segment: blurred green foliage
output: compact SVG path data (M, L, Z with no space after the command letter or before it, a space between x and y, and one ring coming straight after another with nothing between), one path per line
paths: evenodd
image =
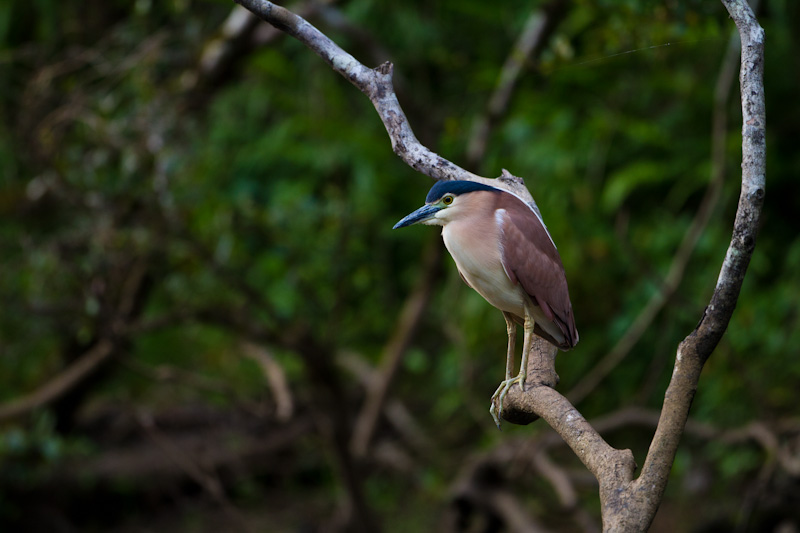
M223 1L56 2L11 0L0 5L0 299L0 400L10 401L36 389L103 337L122 334L121 353L81 399L75 417L111 403L153 409L173 405L212 404L224 409L269 396L257 365L242 356L241 340L262 341L284 369L300 403L314 395L293 335L311 335L331 359L352 351L376 365L435 236L431 228L392 233L392 223L419 205L431 183L394 157L387 135L366 98L295 40L279 37L265 46L239 49L222 78L204 84L198 64L233 6ZM559 358L560 389L567 392L616 343L659 287L710 182L713 88L733 27L720 2L574 1L537 60L528 61L507 113L493 130L478 173L497 177L503 167L525 178L561 251L582 343ZM767 32L768 186L759 243L729 331L707 365L691 414L722 429L797 415L800 333L797 298L800 293L800 195L797 187L800 66L800 6L789 0L763 0L759 17ZM473 122L483 112L502 65L536 0L488 9L485 3L461 0L392 3L352 0L334 7L362 34L311 20L366 65L392 60L400 99L420 140L445 157L461 165ZM437 450L411 481L370 475L366 495L381 515L405 501L411 510L406 526L423 530L436 521L430 500L442 505L452 478L469 455L511 437L541 432L542 423L497 434L485 409L502 372L506 336L501 315L463 285L447 257L434 294L392 390L435 441ZM677 344L696 324L711 293L728 243L739 188L740 110L734 82L725 155L726 178L721 200L674 297L621 365L578 407L589 418L629 405L659 408ZM101 454L80 433L62 431L63 410L39 409L25 424L5 426L0 434L0 487L36 483L40 470L76 455ZM763 460L756 447L694 442L695 459L680 456L667 498L692 504L679 489L695 461L713 464L715 487L749 482ZM225 393L145 379L123 362L181 368L223 386ZM306 442L310 456L305 471L333 495L337 481L330 459ZM147 275L123 329L115 329L133 271L141 265ZM355 416L362 387L344 372L348 416ZM615 445L631 447L641 460L649 439L646 431ZM723 512L738 508L737 494L727 493ZM310 499L302 476L292 491ZM244 480L242 494L252 492L252 480Z

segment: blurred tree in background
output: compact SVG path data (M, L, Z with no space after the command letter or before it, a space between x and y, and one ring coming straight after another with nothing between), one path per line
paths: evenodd
M542 422L497 433L488 414L489 399L502 375L506 333L502 316L462 284L434 231L391 232L392 224L420 203L431 183L398 160L369 102L308 50L223 1L64 2L7 0L0 7L0 432L0 529L12 531L322 531L361 526L388 531L515 530L514 516L552 531L592 531L599 525L595 482ZM712 156L715 92L734 27L719 1L527 1L492 9L471 0L386 4L354 0L345 2L299 2L292 7L369 66L392 60L401 103L422 143L479 174L496 177L503 167L526 179L564 259L582 343L557 361L564 393L582 387L578 406L615 446L630 447L642 462L679 341L694 327L710 294L728 241L738 193L741 119L736 79L716 112L727 116L719 159ZM797 416L800 332L800 193L798 189L800 121L800 5L790 0L763 0L757 15L767 34L768 182L763 227L733 322L706 368L654 531L793 531L800 529L800 420ZM532 14L550 17L541 45L527 55L505 111L493 118L483 155L473 161L466 152L507 59ZM718 199L684 269L672 274L677 254L717 171L723 174ZM606 357L650 306L653 316L632 346ZM365 413L381 391L387 399L374 425Z

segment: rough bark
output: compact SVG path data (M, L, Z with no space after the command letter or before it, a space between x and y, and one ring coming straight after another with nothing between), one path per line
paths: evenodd
M703 366L720 340L732 316L755 243L765 186L765 115L763 81L763 31L745 0L721 0L738 27L742 41L740 78L743 116L742 188L731 240L711 300L697 326L678 347L674 369L654 438L639 477L632 478L636 466L631 451L612 448L565 397L552 388L557 379L552 348L544 341L535 343L529 367L530 376L524 392L514 387L504 401L504 417L510 422L527 423L539 416L554 428L599 481L604 531L645 531L649 526L661 501ZM473 174L435 154L416 139L400 106L392 85L392 64L387 62L374 69L367 68L302 18L265 0L234 0L259 17L303 42L333 68L369 97L385 126L396 154L412 168L437 180L474 180L511 190L536 206L522 179L504 171L500 178L490 180Z
M410 167L436 180L469 180L481 182L511 191L535 206L535 203L522 178L514 176L504 169L500 178L490 179L476 175L445 159L424 146L417 140L399 103L392 82L393 66L389 61L373 69L366 67L337 45L329 38L301 17L284 8L265 0L234 0L258 17L302 42L318 55L333 69L349 81L371 100L389 135L393 150Z

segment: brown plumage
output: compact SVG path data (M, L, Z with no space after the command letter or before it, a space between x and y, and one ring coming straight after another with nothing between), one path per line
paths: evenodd
M518 197L506 191L476 182L466 181L437 182L428 194L425 205L397 223L395 228L416 224L441 225L443 240L457 266L462 279L495 307L502 311L507 324L508 338L506 377L493 396L491 412L498 426L504 396L515 382L524 387L527 370L527 359L531 346L531 336L536 333L562 350L568 350L576 345L579 339L571 306L565 272L556 248L538 212ZM518 377L511 378L517 323L524 326L525 332L521 366Z
M568 350L577 344L579 337L575 324L564 268L556 248L545 227L530 207L517 197L505 192L496 195L495 209L504 209L501 243L504 270L514 284L519 283L522 288L541 309L548 321L554 323L563 335L563 341L558 341L538 327L535 332L563 350ZM516 321L522 325L525 317L515 314Z

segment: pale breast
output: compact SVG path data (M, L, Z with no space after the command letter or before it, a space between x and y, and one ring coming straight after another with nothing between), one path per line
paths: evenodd
M496 229L493 224L484 226L456 221L447 224L443 229L442 234L445 245L453 258L461 274L470 286L492 305L499 309L524 317L523 297L519 286L513 284L504 271L501 260L501 253L497 236L490 233Z

